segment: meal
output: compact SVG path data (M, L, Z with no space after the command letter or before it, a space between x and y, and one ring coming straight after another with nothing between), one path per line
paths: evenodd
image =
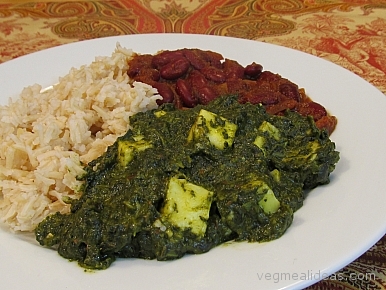
M336 124L336 118L327 114L325 109L305 96L304 91L282 77L265 71L253 62L247 75L229 75L222 81L208 77L205 71L210 70L217 76L227 69L213 72L219 58L217 53L185 49L176 53L214 55L217 60L203 57L205 63L200 65L196 58L184 56L190 66L181 74L182 57L171 58L162 65L149 67L157 55L143 57L119 46L110 58L98 58L90 66L74 69L50 90L44 91L38 86L27 88L19 99L2 108L1 116L5 122L0 125L2 153L0 167L3 198L0 203L1 219L14 230L34 231L38 242L42 245L56 248L62 257L77 261L83 267L94 269L107 269L117 257L167 260L179 258L188 253L203 253L228 240L259 242L267 241L281 237L292 222L294 212L302 206L306 190L329 182L329 177L339 159L339 154L329 136ZM194 80L201 73L206 84L197 86ZM239 67L235 61L225 60L223 67ZM261 83L262 89L254 88L253 83ZM30 111L28 107L37 102L41 102ZM266 101L271 91L273 101ZM43 108L50 111L45 115Z

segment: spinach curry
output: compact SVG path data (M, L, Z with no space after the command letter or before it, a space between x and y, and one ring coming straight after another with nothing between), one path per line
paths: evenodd
M165 260L177 259L188 253L204 253L220 244L230 240L256 242L263 242L279 238L291 224L294 212L302 206L306 190L329 182L329 176L339 159L339 155L327 132L317 128L312 117L304 117L289 111L282 116L268 115L262 105L240 104L235 96L226 96L217 99L208 105L185 110L176 110L172 104L165 104L154 110L136 114L130 119L131 129L107 149L106 153L86 166L86 174L80 178L84 181L81 199L68 201L71 205L71 214L51 214L36 227L36 238L41 245L57 248L59 254L65 258L78 261L82 267L93 269L107 269L117 257Z

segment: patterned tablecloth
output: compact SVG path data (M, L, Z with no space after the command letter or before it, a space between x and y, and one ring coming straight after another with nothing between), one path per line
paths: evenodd
M331 61L348 69L362 77L386 94L386 0L347 0L343 1L321 0L227 0L146 0L78 1L50 1L0 0L0 63L7 61L32 52L67 43L106 36L145 33L166 32L204 34L229 36L273 43L303 51ZM386 237L383 238L359 258L341 270L307 289L386 289Z

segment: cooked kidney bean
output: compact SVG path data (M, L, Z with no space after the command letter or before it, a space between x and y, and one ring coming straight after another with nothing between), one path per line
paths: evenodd
M218 68L222 68L222 66L223 56L220 54L216 52L210 51L201 51L201 54L204 59L212 66Z
M305 94L304 90L292 82L278 74L268 71L263 71L263 65L253 62L244 67L235 60L224 59L222 55L216 52L185 48L172 51L164 51L154 55L136 55L129 62L128 74L132 81L140 81L151 85L157 89L163 100L158 100L157 104L172 103L178 108L193 107L199 104L205 105L219 96L230 94L237 95L241 103L263 104L269 114L281 115L287 110L295 111L302 115L311 115L319 128L324 128L331 134L337 123L336 117L329 115L323 106L313 101Z
M200 70L200 72L209 80L217 83L221 83L225 82L226 78L225 73L221 70L215 67L211 66L207 66Z
M257 65L254 61L253 63L246 66L244 72L245 75L253 79L256 79L262 73L263 69L262 65L258 64Z
M160 68L160 73L161 77L167 80L174 80L178 78L183 77L189 69L190 65L189 61L186 58L182 57L174 60L168 63Z
M204 87L208 85L208 81L204 76L203 74L198 71L194 70L192 71L191 71L188 78L192 86L193 87L197 88L202 87Z
M157 104L160 105L164 103L173 103L174 99L174 93L170 86L166 83L158 82L150 82L152 83L148 83L158 90L158 93L164 98L161 100L157 100Z
M294 100L298 102L300 101L300 95L298 89L298 88L295 84L285 83L284 83L279 85L279 92L289 98Z
M196 93L198 98L200 102L200 104L206 105L207 104L211 101L218 97L218 96L213 89L207 86L208 87L203 87L197 88Z
M187 49L183 51L184 55L188 60L193 67L194 68L198 70L203 69L206 65L207 67L207 63L199 52L198 50L193 49L191 50Z
M159 69L170 62L175 60L184 56L182 52L180 51L164 51L160 53L153 56L151 63L152 67Z
M194 107L199 103L193 94L193 92L191 86L188 81L187 81L183 79L178 79L176 82L176 91L177 93L180 97L183 103L186 107Z
M145 69L151 67L151 65L153 57L150 55L136 55L130 62L130 66L127 72L130 78L134 78L140 73L141 69Z
M226 78L227 79L242 79L244 76L244 72L245 70L243 66L242 66L237 62L233 60L227 59L226 58L223 64L223 67Z

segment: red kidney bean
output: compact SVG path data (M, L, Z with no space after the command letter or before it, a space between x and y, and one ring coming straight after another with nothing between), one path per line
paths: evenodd
M226 58L223 64L223 68L226 76L226 79L239 79L243 78L244 74L244 67L242 66L237 62L233 60L227 59Z
M203 68L207 65L207 62L203 59L199 53L197 53L197 50L191 50L187 49L185 50L184 51L184 56L188 59L190 63L194 68L199 70Z
M209 66L207 66L200 71L208 80L209 80L213 81L217 83L221 83L225 82L226 78L225 73L221 70L215 67Z
M189 80L192 86L193 87L197 88L207 86L208 82L208 81L204 76L204 75L199 72L200 71L194 70L192 71L191 71L188 77Z
M300 100L300 95L298 89L298 88L295 84L289 83L283 83L279 85L279 92L287 97L287 98L296 100L298 103Z
M336 123L336 118L327 114L326 109L306 96L305 92L295 84L275 73L268 71L263 71L263 66L254 62L245 67L241 66L237 61L223 58L221 54L215 52L184 48L179 50L171 51L164 51L156 55L136 55L129 62L128 74L132 81L142 81L158 89L159 93L164 99L156 102L160 104L167 102L173 103L176 108L193 107L199 104L205 105L217 97L228 94L238 95L241 103L263 104L268 113L280 115L287 109L296 111L303 115L309 115L313 117L318 127L327 129L330 133L334 130Z
M141 68L141 66L135 66L130 64L130 68L128 69L127 73L130 78L134 78L138 75Z
M175 60L184 56L182 52L180 51L164 51L154 56L153 57L151 63L151 64L154 68L159 69L170 62Z
M149 55L137 55L131 60L130 61L130 66L127 72L130 78L134 78L137 74L138 75L141 70L148 67L151 67L152 57Z
M197 105L197 100L193 94L192 93L192 89L188 81L187 81L183 79L178 79L176 83L176 92L180 97L183 103L187 107L193 107Z
M164 103L172 103L174 100L174 93L173 91L168 84L159 82L152 82L151 85L158 90L158 93L164 98L161 100L157 100L157 104L160 105Z
M190 65L189 61L184 57L182 59L182 57L168 63L160 68L160 73L161 77L167 80L173 80L181 77L185 75L189 69Z
M253 63L246 66L244 70L244 74L250 78L255 79L258 77L259 77L263 70L263 66L254 62Z
M203 87L197 88L196 93L199 100L200 104L206 105L210 102L218 97L214 90L211 88L207 86L208 87Z
M222 68L222 63L223 59L224 59L222 55L216 52L210 51L202 51L202 54L205 59L209 62L211 66L218 68Z

